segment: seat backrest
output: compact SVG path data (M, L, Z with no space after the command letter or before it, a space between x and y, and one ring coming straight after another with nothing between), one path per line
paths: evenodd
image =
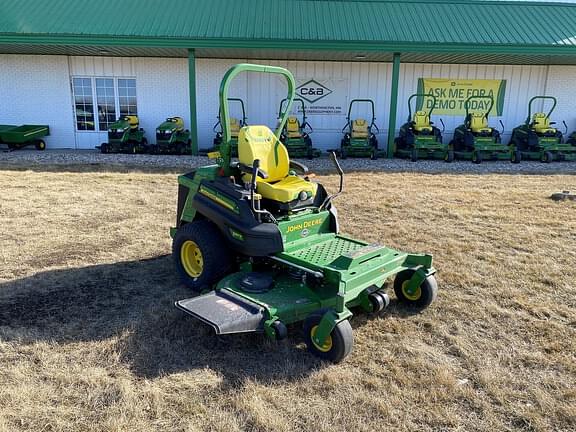
M472 112L470 115L470 128L473 132L477 132L484 131L489 128L488 124L488 120L484 113L478 112Z
M238 151L239 161L245 165L252 166L255 159L260 159L260 168L268 174L268 178L264 179L258 178L258 181L263 181L268 183L275 182L284 178L289 174L289 157L286 147L279 141L271 130L266 126L245 126L240 129L238 144ZM245 180L250 179L246 175Z
M124 117L129 123L131 129L137 129L139 126L139 121L138 116L134 115L126 115L128 116L124 116Z
M183 130L184 128L184 120L180 117L171 117L166 120L168 121L175 124L177 130Z
M431 129L430 119L428 113L424 111L416 111L413 117L414 129L417 131L419 131Z
M297 138L301 137L300 127L300 123L296 117L290 116L292 117L288 117L286 125L286 131L289 138Z
M369 135L369 127L368 122L364 119L356 119L352 121L351 139L352 138L367 138Z
M545 113L541 112L536 112L538 113L534 113L532 120L533 128L536 132L543 133L552 131L556 130L550 126L550 119Z
M236 118L230 118L229 121L230 133L232 137L238 137L240 130L241 126L240 121Z

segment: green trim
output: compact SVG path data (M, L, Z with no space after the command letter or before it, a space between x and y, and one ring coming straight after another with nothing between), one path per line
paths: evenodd
M505 96L507 79L502 79L499 86L497 99L496 104L496 116L502 116L503 114Z
M400 53L394 53L392 75L391 96L390 100L389 121L388 133L387 152L387 158L392 158L394 145L396 121L397 114L398 96L400 69Z
M195 53L193 49L189 49L188 52L189 96L190 123L191 151L191 155L198 155L199 144L198 135L196 101L196 88Z
M237 48L260 49L280 49L306 51L315 50L384 52L454 53L477 54L513 54L536 55L576 55L576 45L542 44L493 44L401 42L367 41L355 41L335 40L329 41L307 40L280 40L215 38L207 39L156 37L136 37L91 35L23 34L1 34L0 39L0 44L61 45L104 46L130 46L189 49L189 47L200 48Z

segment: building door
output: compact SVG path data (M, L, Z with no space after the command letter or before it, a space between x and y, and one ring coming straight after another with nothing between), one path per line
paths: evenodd
M110 125L118 118L125 115L137 115L136 80L132 78L90 77L72 77L72 85L74 105L76 140L76 149L93 149L102 143L107 141L107 132Z

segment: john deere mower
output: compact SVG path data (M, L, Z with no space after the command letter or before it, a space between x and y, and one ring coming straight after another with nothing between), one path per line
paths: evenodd
M234 158L238 156L238 135L241 128L247 125L247 120L245 106L243 100L238 98L228 98L228 102L235 102L240 104L242 116L241 120L234 117L229 117L229 125L231 136L231 154ZM214 150L218 151L219 148L222 142L223 132L223 125L221 119L221 113L219 113L217 123L214 125L213 130L216 134L213 142L214 146Z
M455 159L459 159L470 160L474 163L479 164L484 160L497 160L510 158L510 152L507 146L502 144L501 139L501 132L494 128L489 126L489 116L494 104L494 99L490 96L484 96L476 95L468 98L465 102L465 107L466 113L464 123L456 128L454 134L453 139L450 143L450 148L453 149ZM503 131L505 126L500 122Z
M529 160L540 160L541 162L548 163L557 160L576 160L576 147L570 143L563 143L563 136L562 132L552 126L556 123L549 120L556 106L557 102L556 97L548 96L536 96L530 99L528 106L528 114L525 123L513 129L512 135L509 144L511 148L513 163L519 163L522 159ZM547 100L552 101L552 106L548 112L535 112L532 116L532 104L538 100ZM567 127L565 121L563 126Z
M374 131L379 134L379 130L375 123L375 111L374 102L369 99L353 99L350 103L347 116L346 118L347 122L342 130L344 136L341 141L340 150L340 156L343 160L348 157L369 157L374 160L379 156L378 142ZM351 119L352 110L354 105L359 105L362 104L369 104L372 113L370 123L365 119L361 118Z
M190 131L184 128L184 120L180 117L169 117L156 128L156 144L150 147L150 153L155 154L176 154L180 155L185 154L190 154L191 148Z
M301 121L295 116L289 116L285 125L282 131L280 139L287 149L290 157L301 158L305 157L309 159L320 156L321 152L313 148L312 141L309 135L313 130L307 120L304 101L298 98L293 101L299 104L302 112L302 117ZM284 98L280 103L278 117L278 121L281 122L281 117L283 105L288 101ZM305 131L308 127L308 132Z
M454 155L447 145L443 144L442 131L431 122L431 116L437 100L435 96L430 94L425 94L417 93L410 96L408 100L408 110L409 112L407 122L400 129L399 135L395 140L395 144L396 148L395 155L399 157L409 158L415 163L419 158L438 159L443 159L448 162L452 162ZM411 103L413 99L419 97L432 99L432 106L428 111L418 110L412 115Z
M177 224L170 232L173 239L173 259L183 283L193 290L205 292L198 296L175 302L178 308L213 328L218 335L252 332L260 332L273 339L284 339L288 333L288 326L301 322L308 350L323 359L339 363L351 352L353 343L352 329L349 322L354 308L370 312L382 311L390 301L383 285L389 277L394 276L394 290L400 301L416 308L426 308L438 295L431 255L410 254L377 244L370 244L339 234L339 225L334 201L343 190L343 174L334 154L330 155L341 180L338 192L330 194L321 184L312 182L306 167L290 159L286 148L279 139L295 96L295 81L287 69L262 65L240 64L233 67L225 74L220 87L223 133L220 151L209 155L218 163L200 168L179 177ZM281 120L274 134L267 126L248 126L241 128L238 141L239 162L230 163L231 135L227 94L231 82L239 73L247 71L282 75L287 80L288 100L281 114Z
M146 153L149 149L146 137L144 137L145 133L143 129L139 127L139 118L135 115L127 115L121 117L115 122L110 125L108 131L108 143L101 143L100 150L103 153Z

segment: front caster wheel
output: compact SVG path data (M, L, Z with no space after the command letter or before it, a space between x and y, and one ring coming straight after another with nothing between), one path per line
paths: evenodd
M472 162L475 164L481 164L483 159L482 160L482 155L480 152L476 151L474 151L472 155Z
M549 151L547 151L543 153L541 157L541 162L544 163L548 163L552 162L554 158L553 154Z
M449 150L448 150L445 155L444 160L445 162L449 163L453 162L455 157L454 152L455 151Z
M427 307L436 299L438 290L437 281L433 275L428 276L415 291L410 292L408 288L409 282L414 273L414 270L404 270L396 275L394 282L394 290L397 297L400 302L412 307L423 309Z
M334 363L339 363L351 353L353 346L353 334L351 326L348 320L339 322L322 345L317 344L313 339L316 333L319 324L322 319L323 313L318 312L308 316L304 322L303 327L305 342L309 351L316 356L324 360L330 361Z
M412 149L411 156L411 158L410 158L412 162L417 162L419 157L419 153L417 149Z

